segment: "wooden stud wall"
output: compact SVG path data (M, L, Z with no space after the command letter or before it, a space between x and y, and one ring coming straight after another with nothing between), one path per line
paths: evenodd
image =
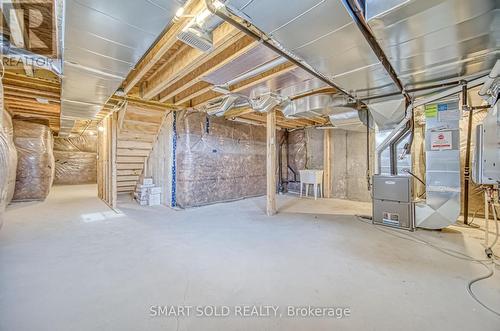
M97 167L98 189L98 196L112 208L116 208L117 196L117 188L116 181L117 171L116 160L117 138L117 114L115 113L102 120L101 125L105 130L98 132L98 163Z

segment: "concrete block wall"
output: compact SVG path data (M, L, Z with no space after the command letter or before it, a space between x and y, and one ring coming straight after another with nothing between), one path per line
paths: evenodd
M332 198L371 202L371 196L367 186L366 173L367 169L366 148L366 132L349 131L338 129L333 129L331 147L332 145L332 179L330 184L332 189ZM302 130L297 130L289 133L289 141L288 156L290 166L296 171L304 169L323 169L323 163L324 153L323 149L324 143L324 131L313 128L307 128ZM296 191L299 189L299 185L289 185L289 190ZM372 168L373 170L373 153L370 154ZM289 172L289 181L293 178ZM373 145L371 149L373 152Z

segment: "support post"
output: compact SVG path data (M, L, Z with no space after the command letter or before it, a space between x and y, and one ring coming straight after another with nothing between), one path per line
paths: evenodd
M275 215L277 211L276 204L276 111L273 109L266 114L267 142L266 164L267 164L266 170L267 178L267 197L266 212L268 216Z
M324 129L324 150L323 167L324 175L322 189L323 187L323 198L331 198L331 194L332 188L331 189L332 169L331 170L332 163L331 142L332 136L332 129Z
M110 162L111 167L110 171L111 179L111 198L110 205L114 210L117 206L117 150L118 128L118 115L115 111L110 118L111 122L111 149Z

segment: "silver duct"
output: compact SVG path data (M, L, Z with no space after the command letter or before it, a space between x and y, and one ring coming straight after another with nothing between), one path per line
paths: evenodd
M207 52L213 48L213 31L224 21L206 9L194 17L182 31L176 36L179 40L190 46L198 49L203 52Z
M375 123L380 129L384 129L393 128L403 120L405 116L405 100L402 96L395 99L373 103L368 103L367 106L373 119Z
M265 113L279 105L283 102L283 100L279 95L272 93L266 93L256 98L250 99L250 105L252 109L258 112Z
M459 122L461 114L458 100L453 100L436 104L426 105L426 131L425 135L426 157L426 201L415 203L415 225L422 228L433 229L441 229L455 223L460 213L460 196L461 192L460 169L460 129Z
M342 96L333 96L330 94L318 94L316 95L308 96L296 99L290 102L283 110L285 117L294 118L305 118L334 115L342 111L335 111L335 107L339 108L346 107L351 111L356 106L349 98Z
M224 98L208 104L206 111L208 115L212 116L216 116L218 117L222 116L229 110L234 107L236 101L239 97L235 95L229 95Z
M349 107L334 107L333 110L334 114L329 116L330 121L334 128L342 129L344 130L351 131L366 132L367 120L367 114L366 110L359 110L355 108Z

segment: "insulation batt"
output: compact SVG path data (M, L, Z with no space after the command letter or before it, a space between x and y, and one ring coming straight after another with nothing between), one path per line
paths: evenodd
M220 118L210 118L207 125L206 115L202 113L184 111L178 113L177 122L177 205L181 207L190 207L254 196L264 195L266 191L266 128L237 123Z
M16 179L17 155L16 149L13 140L13 128L11 119L9 114L2 110L2 121L0 127L0 229L3 224L3 216L6 206L9 204L13 197Z
M89 184L97 182L97 135L81 135L81 136L66 138L55 138L54 143L55 171L55 175L54 184L59 185L68 185Z
M13 201L43 201L48 195L53 182L55 169L55 164L53 152L53 138L52 133L48 126L31 122L18 120L14 120L14 142L16 146L18 157L18 162L16 183Z

